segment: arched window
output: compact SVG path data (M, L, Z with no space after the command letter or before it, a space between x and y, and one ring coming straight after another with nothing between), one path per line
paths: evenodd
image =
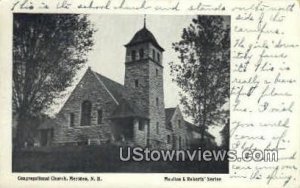
M74 113L70 113L70 122L69 120L70 124L70 127L74 127L74 121L75 117Z
M179 149L181 149L182 145L182 139L180 135L179 137Z
M135 61L136 59L136 52L137 51L133 50L132 49L131 56L132 61Z
M91 102L86 100L85 102L84 100L81 106L81 126L90 126L91 124L91 114L92 106Z
M157 61L160 62L160 55L161 54L157 53Z
M170 144L171 142L171 136L169 135L167 135L167 143Z
M142 59L144 58L144 51L145 50L141 49L139 51L139 58Z
M99 124L103 123L103 110L99 109L97 112L98 117L97 118L97 123Z
M186 139L186 147L188 147L189 143L188 137L186 137L185 141Z
M152 53L152 57L154 61L155 59L155 50L153 48Z
M140 131L144 131L144 122L140 120L139 122L138 120L138 128Z

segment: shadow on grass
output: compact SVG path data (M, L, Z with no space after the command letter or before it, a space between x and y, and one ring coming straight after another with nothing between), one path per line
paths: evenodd
M132 173L228 173L228 161L214 161L207 162L191 161L183 162L169 161L167 162L163 161L151 162L143 161L139 162L133 161L120 161L119 146L108 144L104 145L98 146L70 146L48 147L35 148L16 151L13 152L13 162L12 166L13 172L106 172L111 173L115 172Z

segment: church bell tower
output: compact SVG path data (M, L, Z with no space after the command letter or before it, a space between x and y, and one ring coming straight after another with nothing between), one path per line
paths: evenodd
M165 126L165 107L164 102L163 79L163 53L164 49L160 46L152 33L146 28L146 20L144 20L144 25L125 46L126 47L125 70L125 86L129 94L129 98L139 107L142 112L148 116L149 120L148 137L150 145L161 146L166 143Z

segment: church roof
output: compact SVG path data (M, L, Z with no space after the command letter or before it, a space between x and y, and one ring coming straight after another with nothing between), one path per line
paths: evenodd
M116 118L120 118L135 117L146 118L148 119L147 115L145 114L132 102L123 98L116 109L113 112L110 118L112 119Z
M104 84L107 89L117 101L118 105L116 109L112 113L110 118L119 118L134 117L138 117L147 118L147 117L133 102L128 99L127 94L125 87L121 84L106 77L98 73L93 71L94 75L97 76L100 81Z
M93 71L97 77L101 80L106 87L116 100L120 103L122 99L126 96L126 92L125 87L121 84L106 77L98 73Z
M171 120L171 119L173 116L176 109L177 108L165 108L165 116L166 124L168 124ZM201 133L201 131L200 127L193 124L187 121L184 121L184 123L187 128L188 129L195 132ZM204 134L208 137L214 138L216 138L212 135L207 131L206 130Z
M164 51L164 49L160 46L152 33L144 26L143 28L136 33L129 43L125 45L127 47L142 43L146 42L150 42L151 43L156 47L162 51Z
M196 132L201 133L201 131L200 127L193 124L187 121L185 121L185 124L187 128ZM212 135L207 131L205 131L204 133L207 137L216 138Z

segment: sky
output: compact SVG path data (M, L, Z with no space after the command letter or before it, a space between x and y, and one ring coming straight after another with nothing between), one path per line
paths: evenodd
M104 14L106 15L97 14L88 16L97 31L94 35L94 44L93 49L89 52L87 65L91 67L91 69L109 78L122 84L124 83L125 65L125 49L124 45L130 41L136 32L143 28L144 22L144 15L120 15L116 14L112 15ZM164 77L164 83L165 105L166 108L178 106L180 99L178 94L180 90L176 83L172 82L170 72L169 62L179 62L178 55L172 48L172 43L180 40L183 28L187 27L195 16L187 15L170 16L168 15L146 15L146 26L148 30L152 32L158 42L165 50L163 55ZM78 73L76 81L74 82L74 86L69 89L70 92L83 75L87 67ZM220 128L213 127L208 131L218 138ZM55 109L58 111L63 104L61 101L61 106ZM216 140L218 144L221 140ZM192 121L188 117L187 120Z

